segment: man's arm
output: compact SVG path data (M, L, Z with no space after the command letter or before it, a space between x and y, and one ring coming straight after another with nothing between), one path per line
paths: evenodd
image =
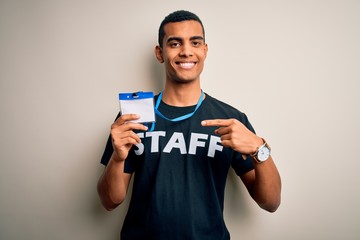
M281 198L281 181L280 176L272 158L270 155L269 159L261 163L254 163L255 169L241 176L241 178L253 199L257 202L260 207L270 212L276 211L280 204ZM257 136L243 125L242 123L235 119L216 119L212 120L201 121L203 126L215 126L220 127L214 132L219 135L220 135L222 144L226 147L230 147L246 156L253 154L263 143L263 139Z
M272 158L271 157L264 162L260 163L254 163L255 169L244 174L241 177L242 180L249 192L249 193L261 208L270 212L275 212L279 206L281 201L281 181L280 176Z
M132 174L124 173L124 161L119 161L117 158L116 153L113 153L111 158L103 173L98 182L97 188L100 199L103 206L109 211L114 209L123 202L126 196L129 184Z
M131 122L129 121L138 119L140 116L133 114L126 114L128 115L123 115L114 122L111 127L111 137L114 150L110 160L98 182L97 187L99 196L103 205L107 210L111 210L115 208L124 201L132 174L126 173L124 171L124 164L129 152L133 145L141 142L140 138L133 130L147 131L147 127L142 124Z

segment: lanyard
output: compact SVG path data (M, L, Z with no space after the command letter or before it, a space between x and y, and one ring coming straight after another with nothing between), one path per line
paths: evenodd
M174 122L181 121L189 118L193 116L202 103L203 101L204 96L204 92L202 91L201 90L201 95L195 108L193 112L189 113L179 117L172 119L168 118L161 113L158 109L159 106L161 102L162 98L162 96L163 92L161 92L159 96L155 105L155 113L164 119ZM150 131L153 131L155 126L155 122L154 122L151 127Z

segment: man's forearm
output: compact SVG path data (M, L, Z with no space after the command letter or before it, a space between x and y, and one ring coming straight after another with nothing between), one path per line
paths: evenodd
M124 173L124 161L119 161L114 159L117 155L113 154L110 160L98 182L97 188L99 196L101 200L102 204L107 210L111 210L115 208L124 201L127 192L128 186L131 176L130 174Z
M281 181L280 176L276 167L271 157L265 162L261 163L255 163L255 175L256 175L254 184L251 195L258 204L262 208L270 212L276 211L280 204L281 200Z

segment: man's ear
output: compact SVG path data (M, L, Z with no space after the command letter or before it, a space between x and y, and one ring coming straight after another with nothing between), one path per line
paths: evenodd
M164 61L162 49L159 45L155 47L155 53L157 60L161 63L165 62Z
M208 44L205 44L204 53L205 51L205 57L207 57L208 48Z

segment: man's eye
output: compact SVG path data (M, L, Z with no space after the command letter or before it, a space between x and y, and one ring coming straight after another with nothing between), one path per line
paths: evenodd
M200 46L201 44L201 42L199 41L194 41L193 44L193 46Z
M178 42L174 42L170 43L170 46L173 47L179 47L180 45L180 43Z

